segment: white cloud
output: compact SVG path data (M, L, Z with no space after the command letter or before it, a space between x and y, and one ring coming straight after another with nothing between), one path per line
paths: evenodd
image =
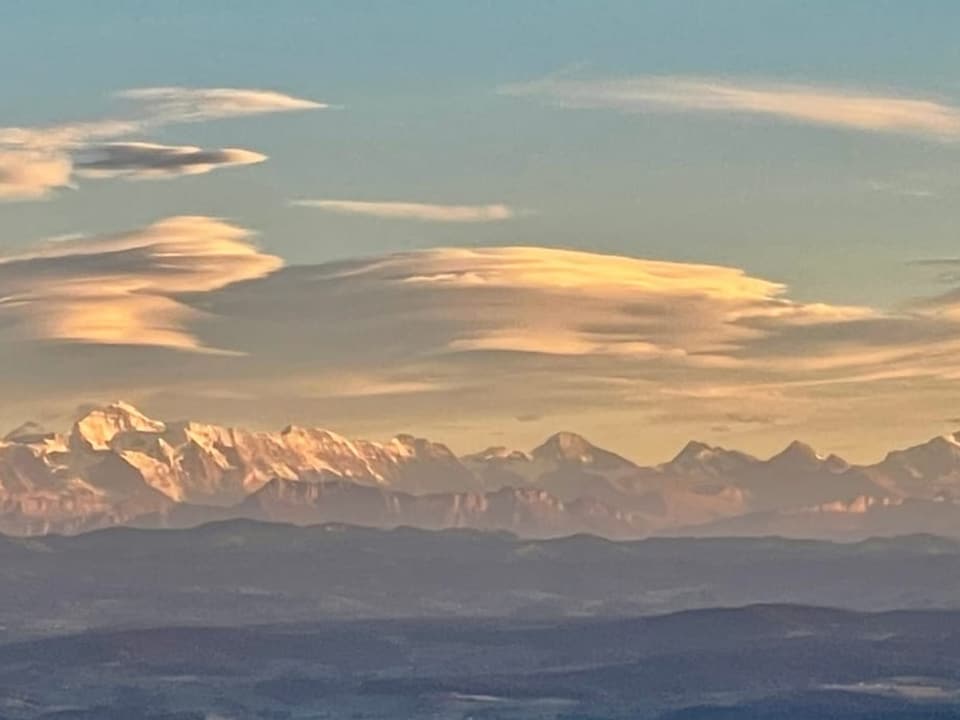
M191 146L169 146L150 143L129 142L96 145L82 151L74 160L78 176L95 178L115 178L122 177L136 179L170 178L185 175L205 174L219 168L260 163L268 159L265 155L247 150L235 148L208 150Z
M878 94L810 85L754 83L711 78L656 76L637 76L611 79L589 80L554 77L528 83L508 85L501 90L504 94L543 99L573 108L607 108L628 112L651 112L658 111L742 114L776 117L797 122L875 132L904 133L944 140L960 138L960 107L930 99Z
M139 132L144 128L144 122L139 120L108 120L94 122L32 127L0 127L0 147L6 147L38 151L64 151L84 146L95 141L128 135Z
M145 105L154 121L165 122L182 122L326 108L326 104L273 91L260 89L220 88L153 87L127 90L117 94L121 97L135 100Z
M881 193L916 199L925 199L938 198L939 194L934 190L915 184L910 184L902 182L895 182L880 180L868 180L864 183L864 187L871 192Z
M470 205L433 204L412 202L370 201L323 199L302 199L291 201L291 205L299 207L311 207L339 214L367 216L380 218L410 220L430 222L472 223L498 221L510 219L515 216L515 210L504 204Z
M172 124L271 113L324 108L324 104L271 91L228 88L188 88L168 87L130 90L120 95L137 102L139 109L134 117L35 127L0 127L0 200L30 200L42 198L58 187L69 186L75 168L81 177L140 179L207 173L217 168L258 163L267 159L263 154L241 148L205 149L189 146L168 146L139 141L111 142Z

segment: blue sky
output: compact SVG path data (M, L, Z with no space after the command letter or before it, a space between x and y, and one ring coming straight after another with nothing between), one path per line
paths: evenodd
M133 231L174 215L217 217L251 231L259 248L290 266L316 267L337 260L440 247L536 246L618 254L632 258L737 267L750 276L786 285L792 301L897 312L917 298L942 293L941 269L913 262L957 256L958 140L927 132L889 132L752 112L703 112L675 106L625 110L612 105L580 107L509 88L557 78L589 83L636 78L694 78L741 88L804 88L841 95L930 100L947 109L960 105L960 7L954 2L724 0L623 2L347 2L203 0L176 2L7 0L1 10L0 43L7 72L0 76L4 127L34 127L125 116L131 104L115 93L136 87L259 88L327 104L330 108L158 124L124 139L167 145L243 149L268 156L267 162L156 181L80 180L75 189L56 189L35 200L0 202L3 254L25 253L45 238ZM296 198L510 207L512 218L491 222L427 222L289 206ZM348 426L366 430L361 410L344 411ZM773 445L784 433L766 428L756 441ZM417 410L417 425L434 429L428 409ZM93 386L77 391L87 396L113 389ZM700 421L690 420L677 428L678 437ZM306 419L330 420L325 410Z
M545 243L672 258L730 262L783 279L800 291L883 302L906 254L949 255L954 241L952 201L893 198L860 186L872 182L929 184L953 193L955 151L907 138L863 137L837 130L713 118L619 117L593 112L567 114L496 95L496 87L578 67L588 76L647 74L731 76L834 85L951 98L960 96L960 51L953 35L960 9L952 2L490 2L484 3L414 2L397 5L374 2L31 2L6 2L0 37L8 65L18 69L0 82L9 124L45 123L108 115L117 89L157 85L267 87L343 106L342 111L224 121L205 126L169 129L163 141L232 144L264 151L274 160L256 172L192 178L186 183L144 187L104 186L59 201L56 214L46 205L2 207L9 243L51 234L129 227L172 211L222 214L256 225L271 249L297 262L441 243ZM539 214L507 227L457 229L391 226L286 211L284 201L290 195L412 197L438 202L509 201ZM806 268L811 249L825 254L822 274Z

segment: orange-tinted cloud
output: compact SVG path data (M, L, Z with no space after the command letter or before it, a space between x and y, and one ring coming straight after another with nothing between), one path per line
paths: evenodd
M64 405L93 397L166 397L179 414L209 413L215 406L230 417L331 423L348 430L395 432L413 423L428 429L452 417L469 428L491 429L522 414L549 417L552 423L618 435L621 449L643 422L642 443L673 442L709 427L768 439L770 448L792 435L840 437L847 443L890 444L903 440L901 423L909 423L921 439L959 398L953 389L960 374L960 305L952 293L898 311L795 300L785 286L732 267L648 260L538 247L437 249L289 268L253 247L249 231L211 218L171 218L128 234L57 242L0 263L0 390L11 405L42 397ZM776 423L744 422L746 417L776 417Z
M94 344L156 346L186 350L209 350L188 330L188 323L200 313L176 299L178 293L212 291L234 282L260 277L280 267L279 259L259 252L251 243L251 234L242 228L208 217L173 217L133 232L97 238L84 238L54 243L28 254L0 258L0 316L4 321L0 337L4 343L42 340Z
M0 150L0 200L18 200L42 198L54 189L69 185L72 167L69 157L59 153L26 150L6 151Z

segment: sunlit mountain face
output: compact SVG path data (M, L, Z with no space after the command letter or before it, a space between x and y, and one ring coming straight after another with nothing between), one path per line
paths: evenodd
M824 456L797 440L768 459L691 440L669 461L647 467L597 446L575 432L558 432L530 451L495 447L459 457L443 443L400 433L385 443L348 438L326 429L289 426L274 432L205 424L189 420L166 421L150 418L126 402L87 409L64 434L27 421L0 441L0 530L12 534L75 533L118 524L142 527L188 527L216 520L246 518L308 525L335 522L377 527L464 528L505 531L538 538L590 533L617 540L664 534L710 536L781 535L797 537L848 539L916 533L937 533L960 537L960 438L944 435L912 448L890 452L880 463L854 466L836 455Z
M960 3L811 0L560 0L522 3L197 0L183 3L0 1L0 430L0 720L214 720L346 718L433 720L911 720L960 717L955 624L960 601L960 256L957 249L960 141Z

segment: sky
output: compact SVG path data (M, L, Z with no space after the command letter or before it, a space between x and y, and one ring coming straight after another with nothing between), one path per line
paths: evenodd
M2 4L0 109L0 427L32 419L63 427L86 403L125 399L156 415L274 428L293 422L379 439L404 431L429 436L464 452L494 444L528 448L555 430L573 430L638 460L663 461L692 438L769 455L796 437L858 461L876 459L886 449L957 429L960 365L960 254L957 217L960 194L960 7L954 2L727 0L409 2L5 0Z

